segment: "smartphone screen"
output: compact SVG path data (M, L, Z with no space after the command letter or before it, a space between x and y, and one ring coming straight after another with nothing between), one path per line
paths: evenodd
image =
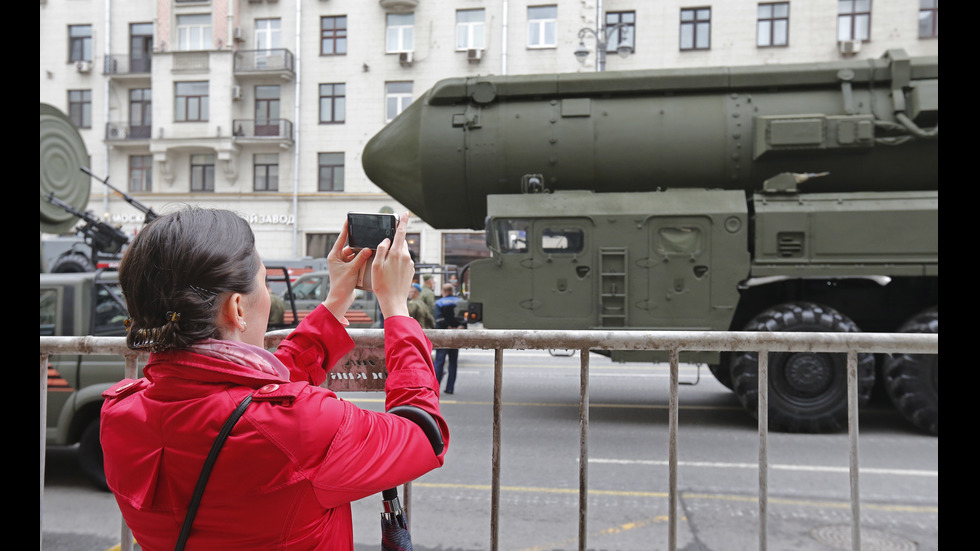
M368 213L358 213L348 212L348 243L350 247L357 249L365 248L376 249L379 243L386 238L393 239L397 222L396 216L392 214Z

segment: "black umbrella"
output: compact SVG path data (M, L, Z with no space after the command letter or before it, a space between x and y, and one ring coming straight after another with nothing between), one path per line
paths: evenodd
M384 510L381 515L382 539L382 551L412 551L413 547L405 513L400 504L396 487L382 492ZM441 454L444 448L444 442L438 425L429 413L417 407L405 405L393 408L387 412L406 418L414 422L422 428L429 440L436 455Z
M389 489L382 492L384 511L381 515L382 539L382 551L412 551L413 547L405 513L400 504L396 489Z

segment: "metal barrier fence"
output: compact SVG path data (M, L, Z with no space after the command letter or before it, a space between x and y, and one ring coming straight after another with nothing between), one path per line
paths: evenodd
M425 331L436 348L450 348L495 350L492 437L490 549L496 551L498 547L500 492L500 447L502 400L503 349L574 349L580 351L580 435L578 548L583 551L587 548L588 451L589 427L589 367L591 350L659 350L668 352L670 371L668 478L668 550L677 551L677 453L679 366L680 351L758 351L759 361L758 433L759 437L759 550L767 550L768 464L768 352L847 353L847 373L850 492L852 519L852 551L861 551L861 541L858 463L858 414L857 357L859 353L905 353L938 354L938 334L725 332L673 331L508 331L472 329L465 331ZM121 337L40 337L41 421L41 452L40 477L42 538L43 534L43 510L47 375L47 356L53 354L118 354L126 357L126 377L135 378L139 361ZM383 330L349 330L358 349L383 349ZM275 347L290 331L271 331L266 337L266 347ZM121 551L132 550L132 535L123 523Z

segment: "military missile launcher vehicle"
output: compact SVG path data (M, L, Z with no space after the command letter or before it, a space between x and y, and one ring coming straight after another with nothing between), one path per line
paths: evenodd
M470 307L488 329L571 329L938 332L938 57L912 58L896 49L877 59L804 64L618 72L457 78L440 81L368 142L361 158L368 178L435 228L485 229L492 256L470 264ZM798 432L836 431L846 427L846 375L843 354L773 354L770 360L769 424L771 429ZM918 427L938 436L938 356L859 356L859 395L867 401L877 378L900 411ZM734 391L753 416L757 406L757 356L753 353L690 353L681 360L708 364L716 378ZM662 360L653 353L613 351L616 361Z

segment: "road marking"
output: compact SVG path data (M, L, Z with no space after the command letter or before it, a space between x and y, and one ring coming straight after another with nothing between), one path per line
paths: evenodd
M669 404L612 404L590 403L590 408L601 408L620 409L624 408L665 410L669 409ZM569 407L579 408L579 403L555 403L533 402L503 402L502 406L549 407ZM715 410L722 411L727 410L740 411L744 409L740 406L702 406L680 405L679 410ZM440 399L440 405L468 405L493 406L493 401L469 401L445 399ZM385 403L383 398L345 398L345 400L354 403Z
M768 497L768 503L775 504L838 509L851 509L851 501L812 500ZM938 514L938 506L921 506L878 504L861 502L862 510L895 512ZM742 495L679 492L686 499L695 499L758 503L758 496ZM668 499L668 492L630 491L600 490L589 489L588 496L595 496L658 498ZM578 495L578 488L556 488L513 486L500 486L500 492L529 493L562 494ZM450 489L491 491L491 485L476 484L436 483L412 482L412 488Z
M859 470L860 474L869 474L907 476L934 477L938 478L938 470L921 470L870 468L861 467ZM771 464L769 470L836 473L848 474L850 471L848 467L840 467L805 465ZM753 463L694 462L679 461L677 467L697 467L720 468L758 469L758 465ZM663 466L669 466L667 461L591 458L589 458L589 463L608 464L629 464Z
M589 538L598 537L614 534L619 534L625 532L651 524L657 524L669 522L669 517L663 514L659 516L651 517L632 522L625 523L600 530L589 534ZM578 541L578 537L556 542L519 550L522 551L546 551L570 545L575 545ZM687 520L687 517L680 517L682 522Z

